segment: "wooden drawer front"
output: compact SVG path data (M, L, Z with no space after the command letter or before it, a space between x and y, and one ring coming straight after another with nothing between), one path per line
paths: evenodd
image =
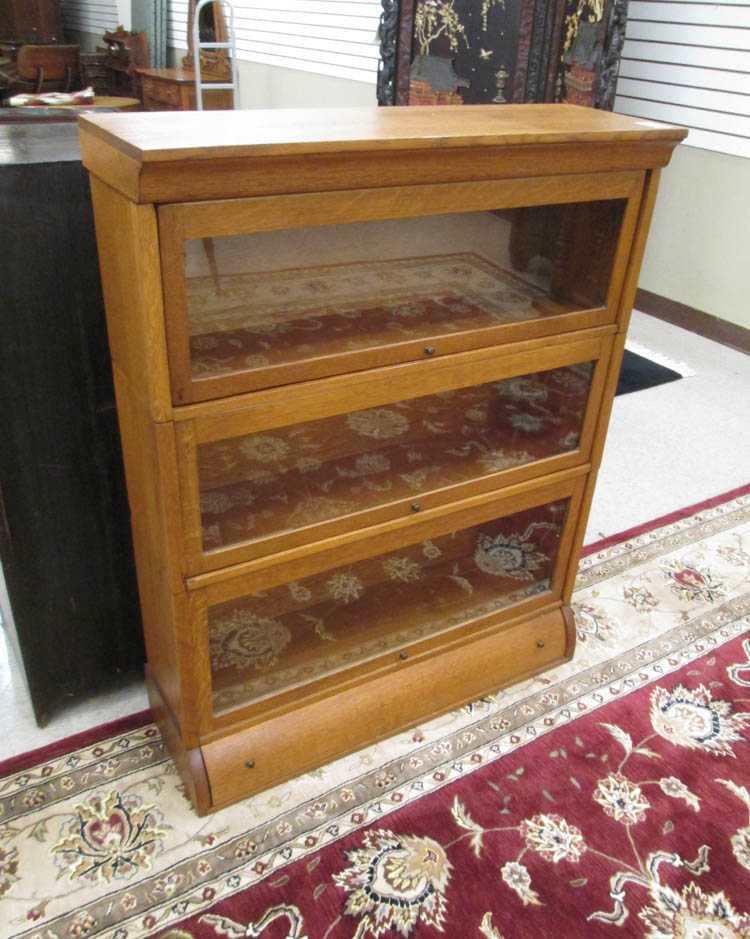
M268 711L284 701L352 680L359 680L411 657L430 654L445 641L511 618L518 613L559 599L582 488L582 474L573 475L539 487L529 486L506 496L467 500L450 513L380 537L337 546L248 575L223 580L193 596L194 636L206 636L213 712L235 722L238 709Z
M640 173L607 174L373 190L162 206L158 213L166 304L165 309L173 400L178 404L228 396L258 389L600 325L616 320L624 270L642 188Z
M493 350L369 373L254 394L243 409L177 423L187 572L191 574L224 566L420 512L465 496L587 461L609 353L610 338L601 336L532 351L501 354Z
M176 84L143 77L143 92L144 100L148 99L150 103L158 104L162 104L171 109L179 108L180 100L180 95L179 88Z
M440 655L400 663L399 670L339 692L334 703L326 697L203 745L202 753L214 809L268 788L421 721L564 661L572 650L572 620L566 620L562 610L555 608L517 625L484 634L455 648L443 650Z

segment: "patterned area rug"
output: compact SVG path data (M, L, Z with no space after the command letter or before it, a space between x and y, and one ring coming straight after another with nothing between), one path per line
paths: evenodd
M451 333L569 312L571 305L549 299L547 290L519 277L474 251L454 254L339 264L251 273L229 273L214 276L188 276L186 285L191 335L191 361L194 376L215 375L308 359L316 356Z
M72 937L214 939L218 936L308 939L457 936L497 939L555 936L733 939L750 937L750 638L750 486L650 527L596 545L581 564L575 602L580 642L573 662L313 772L204 820L194 817L154 726L147 724L8 761L0 770L0 936L51 939Z

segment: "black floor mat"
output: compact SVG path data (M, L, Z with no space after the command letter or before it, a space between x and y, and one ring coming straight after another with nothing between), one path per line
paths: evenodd
M679 373L626 349L624 355L615 395L620 395L642 390L677 380L683 377Z

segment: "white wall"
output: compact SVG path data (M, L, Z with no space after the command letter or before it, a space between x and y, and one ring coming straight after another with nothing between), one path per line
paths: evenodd
M240 90L239 109L264 108L338 107L376 105L376 85L330 76L310 73L299 70L240 60L238 64ZM180 49L170 49L170 65L178 65L187 51Z
M381 9L379 0L233 0L240 83L239 108L277 108L375 105L376 101L375 87L379 54L377 31ZM173 62L179 62L187 44L186 32L188 0L168 0L168 43Z
M130 2L118 2L118 0L62 0L62 6L63 24L65 29L101 35L106 30L114 29L121 21L128 29L130 25Z
M376 37L382 8L379 0L232 0L237 51L239 60L300 71L306 74L319 74L371 84L375 83L379 53ZM186 34L188 0L168 0L168 45L180 48L188 44Z
M240 61L239 66L240 94L239 107L243 109L256 108L339 107L377 105L375 86L355 81L259 63Z
M679 145L669 166L664 169L640 280L642 288L750 329L750 292L747 287L750 259L750 159Z
M691 146L750 158L750 5L734 0L723 4L653 0L631 0L628 6L626 37L621 59L615 110L625 114L686 126L691 129Z
M98 34L79 31L66 28L64 31L66 41L80 46L82 52L86 53L91 52L95 52L98 46L102 44L102 33Z
M630 115L689 127L688 143L677 148L671 165L664 172L640 285L648 290L729 321L750 328L750 308L746 286L750 249L748 242L750 199L750 6L743 0L727 0L723 3L631 0L614 110Z

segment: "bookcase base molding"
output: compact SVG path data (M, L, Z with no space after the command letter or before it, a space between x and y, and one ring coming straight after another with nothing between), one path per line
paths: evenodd
M453 649L403 663L398 669L337 693L270 716L188 750L181 740L178 725L147 668L147 689L154 717L200 816L226 806L440 714L570 660L575 646L575 622L570 606L558 605L540 610L519 622L511 621Z
M206 814L566 661L574 654L575 628L570 602L660 173L685 131L567 104L493 107L119 114L81 120L82 150L91 181L148 660L147 683L153 712L198 813Z

